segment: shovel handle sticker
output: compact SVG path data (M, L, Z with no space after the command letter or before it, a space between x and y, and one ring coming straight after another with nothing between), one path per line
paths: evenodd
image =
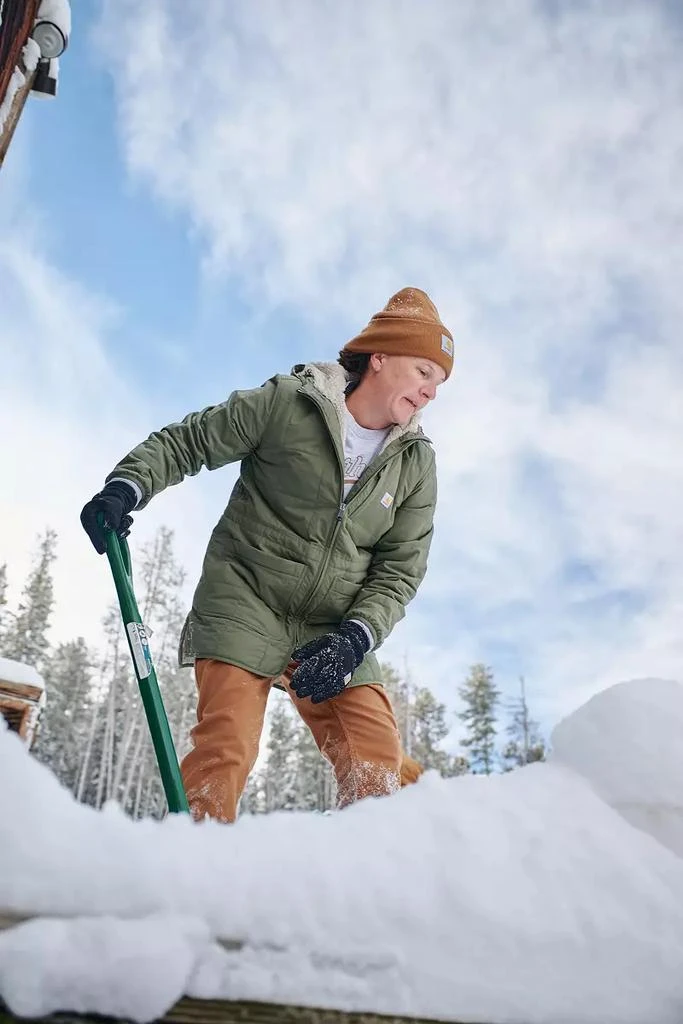
M146 630L142 623L133 622L129 622L126 627L131 648L137 672L140 679L145 679L149 677L152 671L152 662Z

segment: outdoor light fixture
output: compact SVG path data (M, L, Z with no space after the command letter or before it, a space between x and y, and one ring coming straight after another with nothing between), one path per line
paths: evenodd
M58 72L59 64L58 59L54 58L50 60L45 60L41 59L38 63L31 87L31 92L46 97L55 97L57 92Z
M40 48L42 58L48 60L59 57L67 47L71 25L71 12L67 0L42 0L32 32L32 36Z

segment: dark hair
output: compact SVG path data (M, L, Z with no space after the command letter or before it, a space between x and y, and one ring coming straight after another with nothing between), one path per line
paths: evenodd
M358 375L359 378L363 376L370 362L371 357L369 353L364 353L348 352L341 349L338 359L339 364L350 374Z

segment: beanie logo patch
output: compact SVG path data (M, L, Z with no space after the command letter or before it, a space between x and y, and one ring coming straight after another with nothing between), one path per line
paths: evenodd
M453 358L453 342L451 338L444 334L441 339L441 347L442 351L446 353L449 357Z
M394 497L388 492L386 492L380 500L380 503L384 508L389 509L393 503Z

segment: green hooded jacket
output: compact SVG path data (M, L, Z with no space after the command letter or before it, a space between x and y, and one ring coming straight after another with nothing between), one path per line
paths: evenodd
M368 625L379 647L402 616L425 574L436 500L435 453L414 417L407 426L392 428L382 448L344 500L343 432L345 391L350 378L338 363L315 363L295 367L290 375L276 375L258 388L234 392L224 403L206 408L152 434L121 461L106 479L123 478L138 486L141 496L136 508L143 508L157 493L206 467L211 470L239 461L241 471L226 508L213 530L204 558L202 572L180 640L179 664L192 665L195 658L212 658L232 663L264 676L277 677L286 669L295 647L338 626L342 619L354 618ZM371 652L354 674L350 685L381 681L379 665Z

